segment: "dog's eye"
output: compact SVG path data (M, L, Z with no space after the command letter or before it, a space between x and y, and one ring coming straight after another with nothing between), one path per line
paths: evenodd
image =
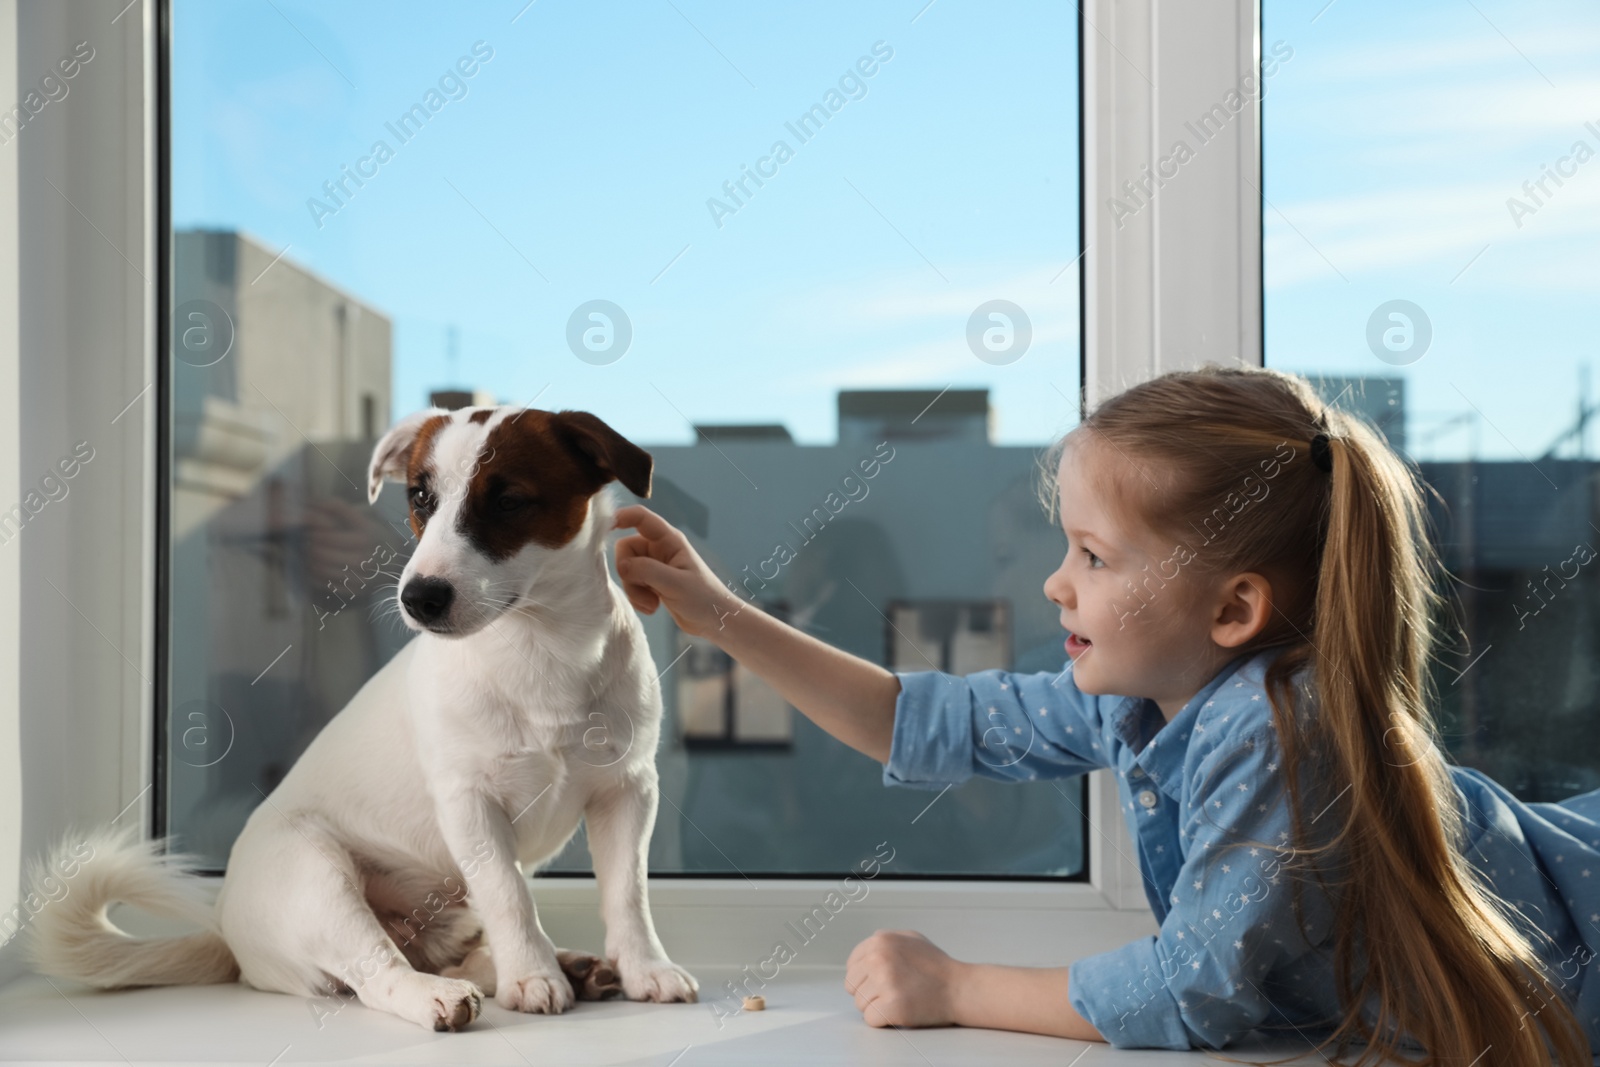
M411 505L419 511L426 511L431 509L434 503L432 495L428 490L420 486L412 486L409 491L408 495Z
M532 501L526 498L507 493L499 496L496 502L497 509L502 512L512 512L520 510L530 505Z

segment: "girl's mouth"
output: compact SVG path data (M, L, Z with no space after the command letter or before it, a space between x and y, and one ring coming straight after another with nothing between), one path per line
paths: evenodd
M1092 646L1090 641L1070 632L1065 641L1065 649L1069 657L1075 657Z

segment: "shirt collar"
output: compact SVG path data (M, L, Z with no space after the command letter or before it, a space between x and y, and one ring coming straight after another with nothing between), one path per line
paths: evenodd
M1188 740L1201 708L1221 686L1253 657L1243 653L1224 665L1213 678L1190 699L1170 722L1166 721L1155 701L1149 698L1127 697L1114 714L1112 729L1136 753L1134 761L1162 791L1176 798L1179 792Z

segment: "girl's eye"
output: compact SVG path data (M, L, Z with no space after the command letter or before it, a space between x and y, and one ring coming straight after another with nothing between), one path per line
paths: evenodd
M1104 561L1099 558L1090 550L1084 547L1083 550L1090 560L1091 570L1097 564L1104 567Z

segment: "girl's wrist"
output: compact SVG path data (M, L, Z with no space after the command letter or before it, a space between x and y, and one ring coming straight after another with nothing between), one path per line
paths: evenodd
M969 1027L986 1025L982 1020L974 1018L970 1009L975 1002L975 998L963 995L963 991L971 988L976 984L978 977L975 973L977 965L948 958L943 979L945 1001L943 1014L946 1022L953 1025Z
M724 651L733 654L733 648L747 632L747 625L760 610L752 601L747 601L730 592L725 591L713 600L711 606L713 623L702 637L711 641Z

